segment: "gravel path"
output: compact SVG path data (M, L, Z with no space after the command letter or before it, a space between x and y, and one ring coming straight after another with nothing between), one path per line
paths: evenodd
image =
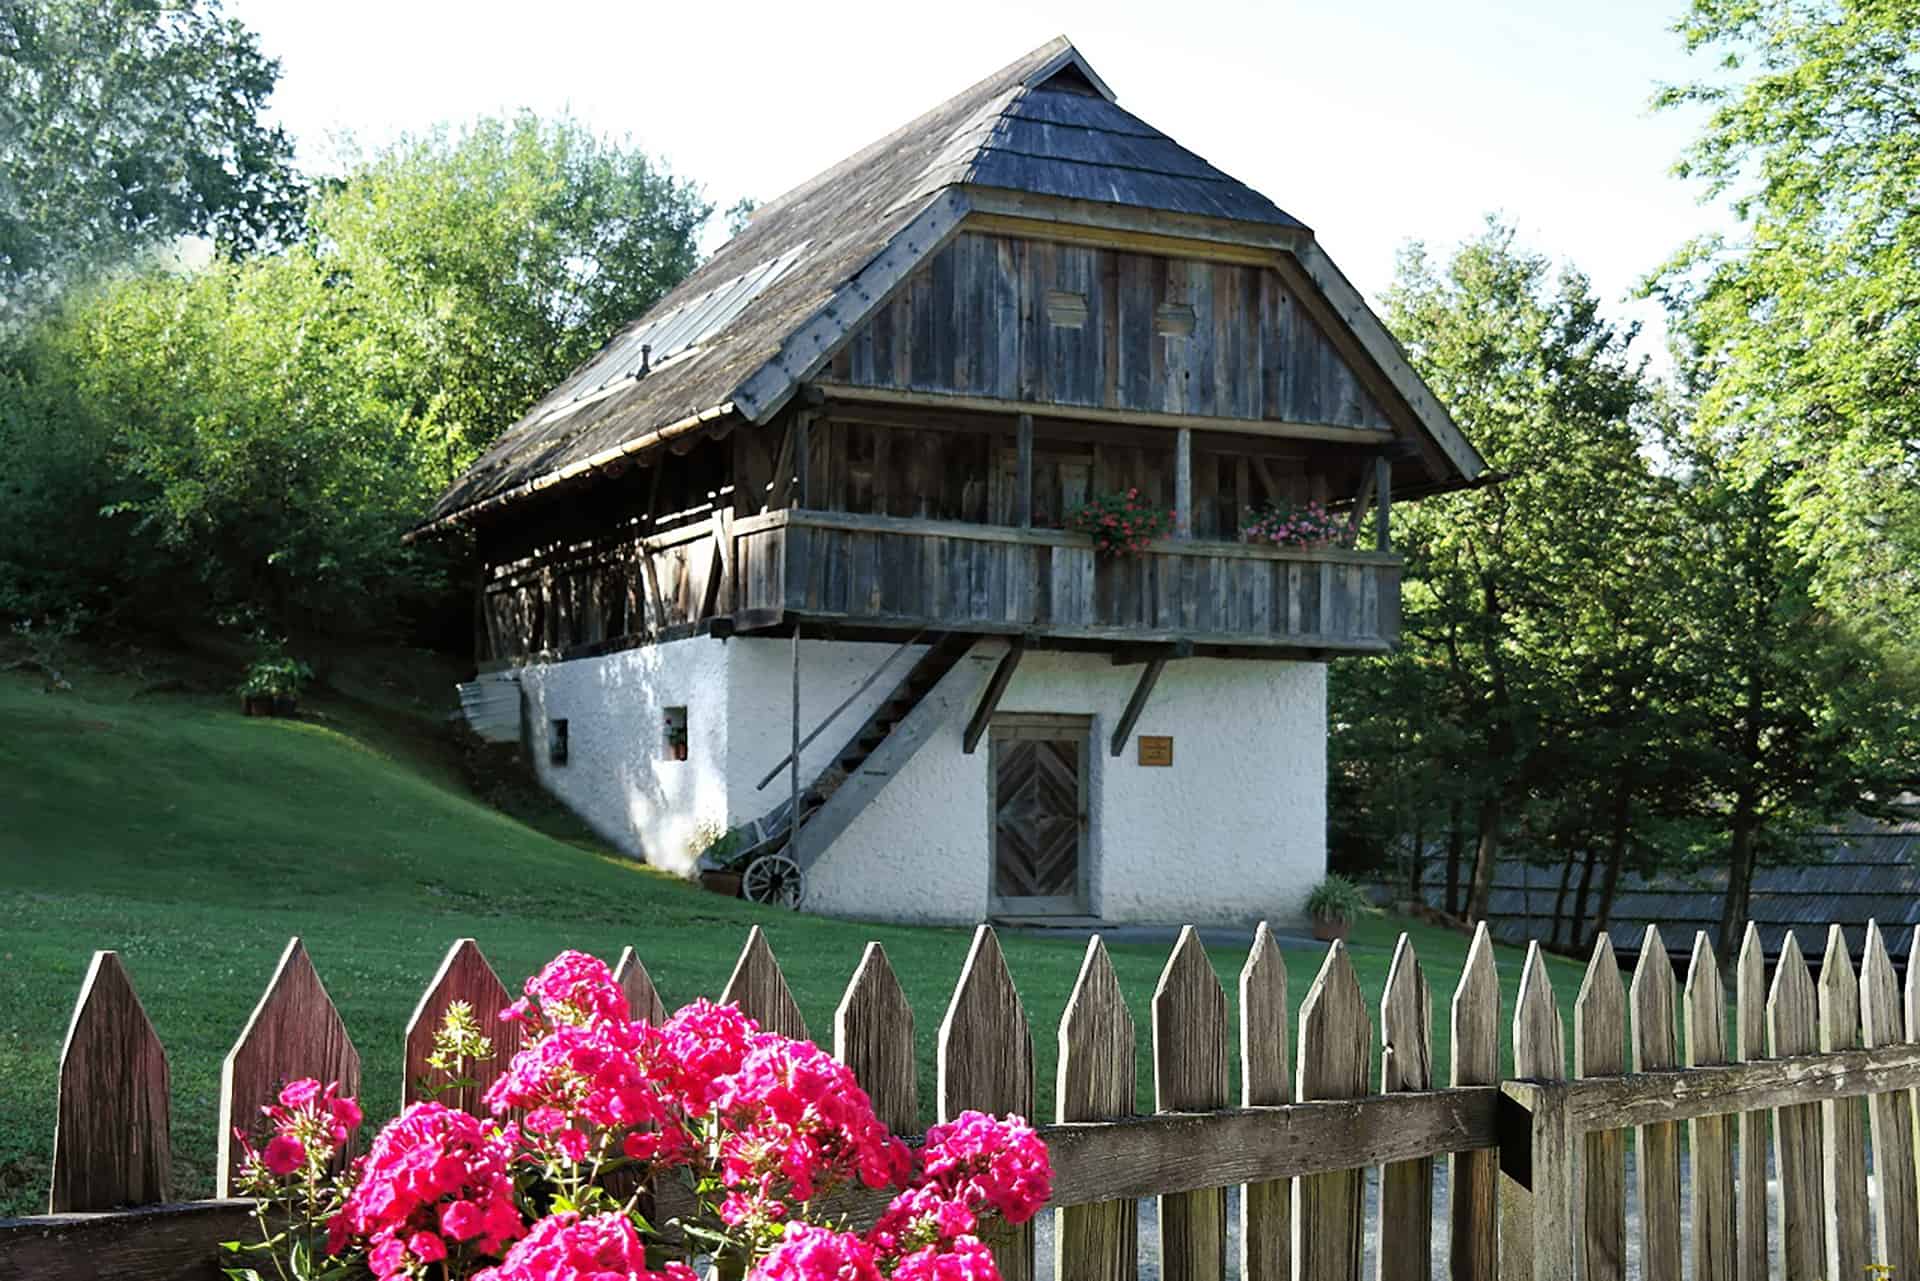
M1150 1198L1140 1201L1138 1243L1139 1281L1158 1281L1160 1271L1155 1200ZM1444 1159L1435 1168L1435 1204L1440 1212L1433 1234L1433 1276L1447 1277L1448 1225L1445 1217L1447 1176ZM1627 1281L1642 1281L1638 1246L1639 1214L1633 1175L1635 1155L1630 1145L1627 1154ZM1378 1169L1367 1170L1367 1217L1366 1258L1362 1276L1375 1276L1376 1229L1378 1203ZM1037 1224L1037 1281L1054 1281L1052 1214L1045 1214ZM1228 1189L1228 1226L1229 1236L1227 1277L1239 1277L1238 1190ZM1687 1185L1687 1155L1682 1151L1682 1253L1690 1255L1691 1199ZM1777 1239L1775 1189L1769 1181L1769 1239ZM1771 1265L1776 1270L1779 1264L1776 1247ZM1655 1278L1648 1281L1682 1281L1677 1278ZM1691 1261L1688 1257L1686 1275L1691 1277Z

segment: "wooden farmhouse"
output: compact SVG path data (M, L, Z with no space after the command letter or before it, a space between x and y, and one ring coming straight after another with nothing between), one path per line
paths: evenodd
M1400 566L1386 533L1389 502L1473 482L1484 463L1305 225L1130 113L1072 46L1056 39L769 204L692 276L512 425L440 501L424 528L470 527L480 551L478 703L504 704L547 786L625 851L688 875L714 829L735 828L756 857L750 893L804 895L808 909L861 917L961 922L992 918L1220 921L1293 916L1326 867L1326 660L1390 648L1398 631ZM1113 493L1172 512L1168 533L1134 554L1107 554L1070 526L1077 508ZM1337 515L1340 536L1327 543L1250 543L1242 534L1260 512L1318 502Z

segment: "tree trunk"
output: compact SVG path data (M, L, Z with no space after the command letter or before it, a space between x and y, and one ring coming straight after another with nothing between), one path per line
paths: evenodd
M1590 950L1594 940L1586 931L1589 897L1594 871L1598 861L1598 842L1590 839L1582 861L1582 871L1575 898L1574 913L1570 938L1583 951Z
M1556 948L1561 945L1561 927L1564 921L1569 888L1572 880L1572 871L1577 857L1571 847L1563 861L1558 888L1555 899L1553 916L1549 934L1549 945ZM1577 934L1570 934L1567 942L1570 948L1577 939Z
M1719 955L1723 958L1733 957L1737 953L1746 922L1750 919L1750 896L1755 863L1755 839L1757 824L1757 804L1751 786L1743 786L1737 796L1730 836L1728 883L1722 906L1717 944Z
M1460 871L1463 849L1463 835L1461 825L1461 806L1459 800L1450 801L1450 812L1447 849L1445 909L1449 916L1457 919L1461 915L1460 904Z
M1410 899L1417 905L1424 905L1423 884L1424 880L1425 846L1423 823L1415 823L1413 835L1413 847L1408 872L1408 888Z
M1476 924L1485 920L1491 892L1495 864L1499 854L1503 808L1500 797L1496 793L1481 801L1477 818L1477 832L1472 885L1468 908L1468 921Z
M1609 928L1611 914L1619 881L1629 844L1630 795L1623 782L1616 790L1612 830L1609 842L1606 870L1593 933L1595 939Z

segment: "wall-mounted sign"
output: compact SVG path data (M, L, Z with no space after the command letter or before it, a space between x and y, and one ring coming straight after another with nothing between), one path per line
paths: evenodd
M1138 740L1138 765L1143 766L1171 766L1173 762L1173 737L1167 736L1139 735Z

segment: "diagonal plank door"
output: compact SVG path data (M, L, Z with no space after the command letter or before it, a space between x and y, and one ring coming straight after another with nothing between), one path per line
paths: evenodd
M995 824L992 898L995 911L1019 915L1084 914L1087 910L1083 876L1085 853L1084 795L1085 733L1066 729L1053 733L1038 733L1031 729L1005 733L996 725L992 749L993 808Z

